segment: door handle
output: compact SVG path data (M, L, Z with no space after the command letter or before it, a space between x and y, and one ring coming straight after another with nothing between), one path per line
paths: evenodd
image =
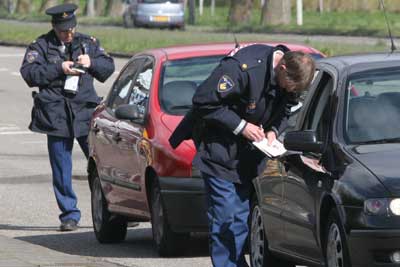
M112 136L112 139L118 143L118 142L122 140L122 139L119 132L116 132L118 133L114 133Z

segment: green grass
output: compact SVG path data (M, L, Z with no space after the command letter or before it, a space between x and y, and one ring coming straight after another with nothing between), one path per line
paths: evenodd
M231 27L228 24L227 18L229 9L224 7L216 7L215 16L211 16L211 12L209 8L205 8L203 16L197 15L197 26L211 26L220 31L224 31L228 29L237 32L250 32L267 33L272 32L287 33L320 34L330 35L334 34L343 35L370 36L377 36L382 37L387 35L386 23L382 12L377 11L371 12L364 11L350 12L327 12L323 13L306 11L304 14L304 25L300 27L296 23L296 16L294 12L292 16L292 21L290 25L267 26L261 26L260 23L261 12L259 8L254 8L252 14L250 23ZM400 36L400 22L398 18L399 14L393 12L388 14L388 18L395 36Z
M250 22L246 24L242 24L235 26L230 26L227 19L229 11L229 6L222 7L217 6L215 10L215 15L211 17L211 10L209 6L205 6L203 16L198 15L198 9L196 9L196 29L217 32L223 32L230 31L248 33L252 32L259 33L273 33L277 32L284 33L315 34L329 34L368 36L375 36L382 37L387 36L387 30L385 20L382 12L378 11L369 12L367 11L325 12L321 14L317 12L306 11L304 14L304 25L300 27L296 25L296 17L295 10L293 10L292 21L291 25L265 26L260 26L261 9L258 7L253 8ZM100 17L90 18L79 15L79 23L87 25L122 25L122 17ZM49 17L43 14L39 14L35 11L28 15L19 15L17 14L9 15L0 10L0 18L10 18L19 20L34 21L50 21ZM388 16L393 32L394 36L400 36L400 21L398 18L399 14L394 12L388 12ZM186 10L186 19L188 16L188 10ZM83 10L83 3L80 9Z
M131 54L147 49L163 47L184 44L193 44L215 42L233 42L233 35L230 33L212 33L199 31L192 27L188 27L186 31L150 29L129 29L114 27L106 27L79 25L78 31L94 36L100 40L104 48L109 52L119 52ZM314 47L327 55L332 55L345 54L359 52L365 52L388 51L387 45L382 42L378 42L372 45L361 45L357 44L351 45L340 43L330 43L323 41L310 41L306 38L299 37L296 41L269 36L265 34L250 34L239 33L235 35L239 42L250 41L269 42L267 41L294 42L306 44ZM45 23L27 23L3 20L0 24L0 40L14 42L27 45L34 40L40 35L50 30L50 25Z

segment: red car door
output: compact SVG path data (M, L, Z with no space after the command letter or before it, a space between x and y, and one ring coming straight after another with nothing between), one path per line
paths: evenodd
M128 105L136 105L139 111L140 115L143 119L134 121L122 120L118 122L118 131L120 138L118 145L120 166L120 174L124 181L124 186L130 190L129 196L127 196L127 206L134 213L138 215L148 215L148 211L145 189L145 181L144 179L145 169L148 164L149 147L146 138L146 130L145 126L147 115L148 102L153 74L153 60L150 58L146 58L142 61L138 61L139 66L137 66L138 71L131 88L128 99Z
M128 175L124 170L123 160L124 156L120 149L121 137L118 129L121 122L115 118L114 112L118 106L128 103L129 99L129 93L132 87L135 78L139 70L138 67L143 63L143 59L137 59L129 62L123 69L115 82L111 91L105 103L106 107L94 118L94 126L96 134L94 145L97 159L96 160L99 176L102 182L108 184L108 190L103 190L110 204L110 209L117 210L123 210L126 205L125 197L129 197L130 191L126 186Z

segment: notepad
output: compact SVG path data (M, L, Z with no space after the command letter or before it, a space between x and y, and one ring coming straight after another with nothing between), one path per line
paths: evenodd
M269 146L268 141L265 137L263 140L258 142L254 141L253 144L256 147L261 151L267 155L269 157L273 158L279 156L283 154L287 151L284 146L279 140L275 139Z

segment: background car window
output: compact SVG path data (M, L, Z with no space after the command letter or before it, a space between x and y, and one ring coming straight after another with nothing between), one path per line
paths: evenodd
M131 91L128 104L137 105L138 108L141 115L144 115L146 111L149 95L150 88L153 75L153 60L147 59L138 75L136 76L134 84Z
M183 115L191 108L193 95L198 85L205 80L219 63L223 55L219 56L205 57L199 57L187 59L170 61L166 62L163 67L163 75L160 90L160 103L164 111L170 114L179 115Z
M128 103L128 97L133 80L143 63L145 59L141 57L140 59L136 59L129 63L123 70L115 82L112 89L108 103L108 106L114 111L119 105Z
M346 93L347 104L346 106L345 135L350 143L374 142L389 139L400 138L400 105L400 69L382 69L372 71L354 74L350 76Z

